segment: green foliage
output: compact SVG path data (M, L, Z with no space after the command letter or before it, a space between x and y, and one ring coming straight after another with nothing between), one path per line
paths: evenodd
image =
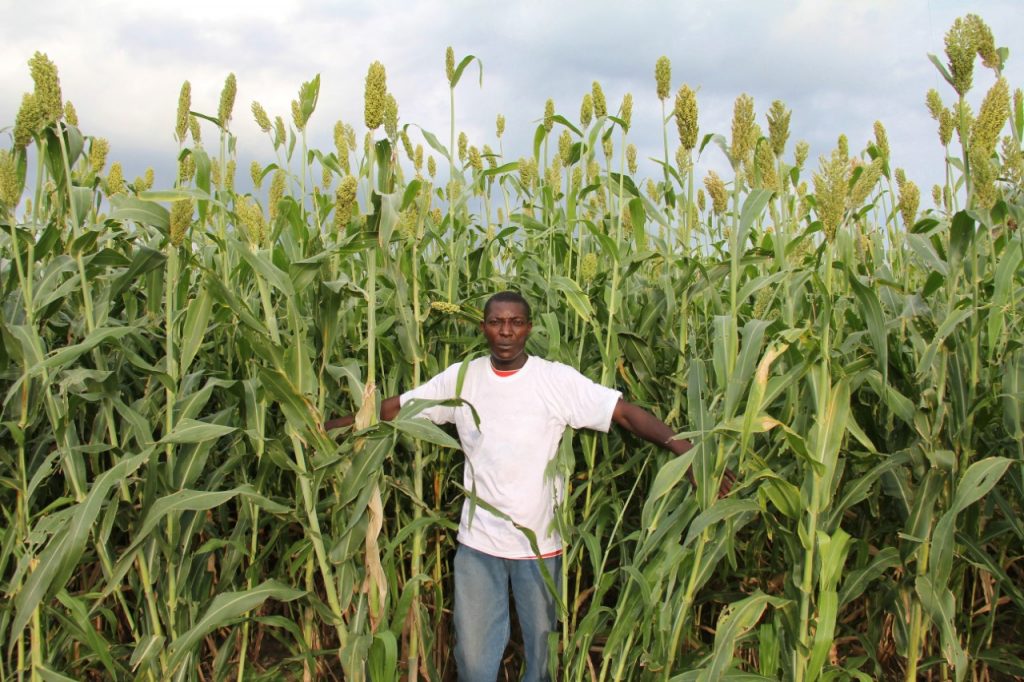
M1024 550L1024 398L1022 193L1006 150L1020 152L1020 121L986 120L985 193L972 180L971 140L949 164L943 206L921 211L895 199L887 168L857 188L879 150L837 150L840 203L806 194L806 178L778 158L777 184L762 189L744 151L754 111L745 99L740 137L704 136L733 152L734 178L712 178L713 208L694 201L695 172L686 150L673 168L666 145L663 177L648 184L626 173L626 122L600 110L579 129L557 113L538 129L534 153L520 164L488 151L489 169L455 164L454 110L447 149L427 130L422 139L452 165L443 187L396 162L395 141L368 136L364 147L340 125L347 157L306 148L305 130L317 108L319 76L299 88L297 131L277 117L269 191L243 196L214 179L236 161L236 140L224 124L219 154L185 148L196 172L153 192L104 182L83 150L94 140L54 117L37 120L8 155L18 187L35 188L31 203L6 196L0 206L0 496L5 522L0 533L0 679L446 678L452 674L449 583L457 516L463 492L461 456L450 433L416 418L413 405L389 423L377 423L378 402L485 348L477 329L484 300L497 289L517 288L536 311L528 352L571 364L664 418L695 446L678 458L617 432L566 434L553 467L568 478L557 521L568 545L561 578L562 634L551 664L560 679L916 679L926 665L947 678L1021 673L1024 610L1020 556ZM956 86L967 85L968 37L993 61L977 17L954 35ZM775 102L768 123L779 155L789 110ZM326 433L328 417L356 413L354 428ZM39 145L36 177L24 179L27 144ZM312 181L339 174L344 202ZM474 56L446 69L451 94ZM170 202L195 203L195 212L171 214ZM1011 143L988 149L1008 126ZM739 477L727 495L719 495L731 472ZM266 231L253 238L241 217Z

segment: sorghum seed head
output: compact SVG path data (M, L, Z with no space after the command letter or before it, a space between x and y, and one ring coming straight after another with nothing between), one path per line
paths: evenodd
M890 149L886 131L883 125L879 120L874 123L875 144L880 153L883 158L888 159L890 155Z
M251 197L240 197L236 203L235 210L248 241L255 246L261 246L265 242L267 234L267 226L263 211L259 205Z
M424 150L422 145L417 145L414 152L413 160L414 168L418 173L422 170L424 159Z
M977 14L968 14L966 18L973 36L974 45L978 55L982 60L983 65L999 73L1002 64L995 44L993 35L991 30Z
M90 146L89 155L89 161L92 172L97 175L101 173L106 163L106 159L109 152L109 142L104 138L93 138Z
M107 184L108 195L112 196L124 193L126 189L121 162L113 162L108 173Z
M556 156L550 165L548 166L545 179L548 185L556 191L561 188L561 168L560 157Z
M774 100L767 115L771 147L776 157L781 157L784 152L785 146L789 136L789 130L791 115L791 111L786 108L784 103L780 100Z
M583 169L578 165L573 168L571 178L571 186L573 190L577 191L581 188L583 175Z
M232 116L234 104L237 92L237 81L234 73L229 73L226 79L221 93L218 111L218 118L223 128L227 129Z
M631 93L626 93L623 98L620 108L620 117L623 121L625 130L628 131L631 126L631 122L633 103L633 98Z
M443 213L439 207L436 207L430 210L430 216L435 226L440 226L443 221Z
M655 68L656 90L658 98L663 101L667 99L670 93L671 71L671 64L668 56L660 56L657 61Z
M37 51L28 62L35 87L34 92L38 101L44 125L59 120L63 114L63 101L58 73L55 65L46 54Z
M571 164L572 154L572 138L570 132L567 130L563 130L559 136L558 145L558 153L563 165L567 167Z
M406 130L403 129L399 135L402 145L407 157L411 161L414 157L414 150L412 146L411 141Z
M704 180L705 187L712 200L712 206L715 213L720 215L725 212L727 205L727 192L724 181L712 170L710 170Z
M504 115L498 114L496 118L496 135L500 140L505 130L506 121Z
M276 116L274 121L275 143L275 147L284 144L287 140L287 132L285 124L281 116Z
M447 315L455 315L461 313L461 306L455 303L440 301L432 301L430 305L431 309Z
M189 116L189 129L191 137L196 144L201 144L201 127L198 118L194 116Z
M483 164L479 149L474 144L468 147L468 158L470 167L479 172L482 168Z
M953 118L956 131L962 144L969 145L969 134L974 120L972 111L970 105L966 99L958 101L953 112Z
M180 158L178 166L178 184L183 185L191 181L194 177L196 169L194 158L191 153Z
M352 217L353 209L356 205L356 201L358 186L358 181L356 177L352 175L347 175L341 181L336 191L335 206L335 214L334 221L336 230L342 230L350 221Z
M531 187L537 178L537 163L530 163L530 159L523 157L519 159L519 181L526 187Z
M286 180L286 173L279 169L274 172L268 194L268 211L271 222L276 218L278 211L278 205L284 195Z
M950 109L943 109L940 113L938 133L940 142L944 147L950 144L953 132L956 127L955 115Z
M820 171L813 176L818 216L822 223L825 236L829 242L834 241L837 231L843 220L848 198L849 188L848 177L849 169L848 150L844 144L845 138L841 136L837 149L832 152L831 156L827 161L823 156L820 162Z
M695 93L689 86L684 84L676 93L674 109L674 113L680 144L684 148L689 151L695 148L699 131L698 124L698 107Z
M535 159L522 157L518 160L518 168L520 180L524 187L532 188L536 182L538 177L537 163Z
M251 111L258 126L263 132L269 132L272 126L271 122L267 113L261 104L257 101L253 101L251 104Z
M175 135L179 143L183 143L188 130L191 104L191 83L187 80L183 82L180 90L176 115Z
M431 178L435 178L437 171L436 162L433 156L429 155L427 161L427 165L428 173Z
M235 178L237 170L237 161L233 158L227 161L226 167L225 188L229 191L233 191L234 189Z
M752 97L744 93L735 100L731 130L732 134L731 145L731 151L734 164L747 160L753 149L756 141L754 125L755 124L754 101Z
M587 180L588 184L593 184L597 181L600 171L600 164L595 160L593 160L588 163L587 170Z
M635 174L637 171L637 147L631 143L627 145L626 154L627 166L630 174Z
M173 247L177 248L181 246L188 231L191 225L194 208L194 200L190 199L173 201L170 214L170 241Z
M610 135L603 138L602 142L602 146L604 154L607 160L609 160L613 157L614 149L613 142Z
M592 94L594 114L597 118L607 116L607 105L603 90L599 82L597 81L593 81L592 86Z
M322 169L321 184L323 191L328 191L333 183L333 173L329 167L323 165Z
M703 188L699 188L696 195L696 200L698 209L700 212L704 212L706 205L706 195Z
M943 197L942 192L942 188L939 184L934 184L932 190L932 195L933 201L936 207L940 209L943 208L942 201Z
M306 123L305 117L302 111L301 106L299 101L293 99L290 104L293 123L296 129L300 131L304 130Z
M679 173L683 175L689 173L692 168L692 159L691 152L681 145L677 148L675 156L676 166Z
M757 144L755 152L755 165L759 174L761 187L774 191L778 191L779 187L778 177L775 164L776 158L770 140Z
M77 127L79 122L78 119L77 112L71 101L65 101L63 113L65 121L70 125Z
M915 183L911 181L906 181L899 187L899 209L906 229L908 230L915 224L920 197L920 193Z
M973 75L973 68L976 50L975 33L972 29L970 23L963 18L957 18L952 26L945 36L945 49L948 61L948 70L952 77L954 90L962 96L971 88Z
M390 139L394 139L397 135L398 131L399 111L397 101L391 93L387 93L385 100L384 122L384 126L386 134Z
M936 89L932 88L926 93L926 105L932 118L938 122L944 110L944 106L940 94Z
M796 166L802 168L809 154L809 142L801 140L795 145L794 158Z
M840 134L837 144L837 151L844 161L848 161L849 157L849 145L847 136L844 134Z
M13 135L15 148L24 150L32 141L34 136L40 132L44 126L44 117L37 95L30 93L24 93L21 105L17 113Z
M223 189L221 175L221 171L219 163L212 163L210 169L210 178L212 185L218 189Z
M460 132L457 141L457 151L459 160L464 163L466 161L468 150L468 137L465 132Z
M971 130L970 141L971 153L986 158L994 152L1000 133L1010 116L1010 100L1009 89L1005 78L1000 77L985 96Z
M155 181L155 173L153 167L148 167L144 173L144 182L146 190L151 189Z
M0 150L0 203L7 213L13 214L19 202L22 192L18 177L15 154L6 150ZM0 212L0 216L5 215L4 211Z
M852 209L857 210L871 194L881 176L884 164L884 157L879 157L872 161L872 163L864 167L850 192L849 204Z
M384 120L386 104L387 87L386 82L386 73L384 65L378 61L374 61L369 67L365 82L364 120L368 129L374 130L380 127Z
M581 125L585 128L589 126L593 118L593 99L591 93L586 93L583 97L580 112L580 119Z
M497 167L496 155L490 146L485 144L482 151L482 155L486 158L489 168L493 169Z
M648 178L645 183L645 190L647 195L653 202L657 202L659 198L658 195L658 188L656 184L652 178Z
M397 229L400 235L405 239L410 240L415 239L417 235L418 215L418 211L415 205L410 205L407 209L401 212L398 220Z
M580 268L580 272L582 280L588 283L594 280L597 273L598 263L597 253L589 252L583 256Z
M449 83L450 87L454 87L455 71L455 57L453 48L449 45L446 49L445 62L445 67L446 77Z
M544 126L546 132L550 133L554 124L553 118L555 114L555 108L553 100L554 99L548 98L545 103L543 126Z

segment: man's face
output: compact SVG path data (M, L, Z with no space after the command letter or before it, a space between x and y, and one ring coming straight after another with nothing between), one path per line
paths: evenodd
M493 366L498 369L518 369L526 363L525 345L533 326L527 316L526 309L518 302L493 302L481 324L481 329L487 339Z

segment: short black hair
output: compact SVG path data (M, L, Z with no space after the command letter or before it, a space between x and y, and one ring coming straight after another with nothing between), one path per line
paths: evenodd
M486 321L492 303L515 303L519 304L525 309L527 320L531 320L531 308L529 302L519 293L515 291L507 290L493 294L486 302L483 309L483 316Z

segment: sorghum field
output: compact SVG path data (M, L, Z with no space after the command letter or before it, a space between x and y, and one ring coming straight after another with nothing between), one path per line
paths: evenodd
M648 96L662 100L665 145L655 178L638 178L630 93L613 105L595 81L577 111L545 111L530 155L511 159L502 154L503 117L488 141L457 136L459 83L476 77L476 58L446 53L452 127L431 133L400 120L379 62L366 76L365 121L336 122L333 149L309 149L305 129L316 116L319 76L301 85L290 112L272 119L256 101L250 105L274 163L237 170L235 80L229 75L217 111L194 107L185 81L177 114L178 178L127 182L107 140L90 136L62 95L56 66L42 53L28 59L36 91L26 94L0 161L0 501L0 680L452 679L450 565L461 490L461 456L451 435L406 411L392 423L376 423L374 404L485 348L477 327L487 295L516 287L535 303L530 352L573 365L659 415L697 445L678 459L620 432L566 434L556 464L572 481L558 520L569 543L561 589L562 635L550 661L557 680L1004 680L1024 677L1024 302L1023 94L999 75L1007 55L978 16L956 21L934 59L946 91L921 93L946 153L945 185L921 191L891 157L883 123L864 146L840 136L828 157L808 160L807 145L789 139L790 110L737 97L731 131L700 130L695 90L673 82L668 59L658 60ZM725 154L733 173L696 177L693 162L699 154ZM325 418L359 410L354 434L324 432ZM726 468L739 476L726 498L716 496ZM505 673L514 679L522 658L512 642ZM249 171L255 190L238 193L235 175Z

